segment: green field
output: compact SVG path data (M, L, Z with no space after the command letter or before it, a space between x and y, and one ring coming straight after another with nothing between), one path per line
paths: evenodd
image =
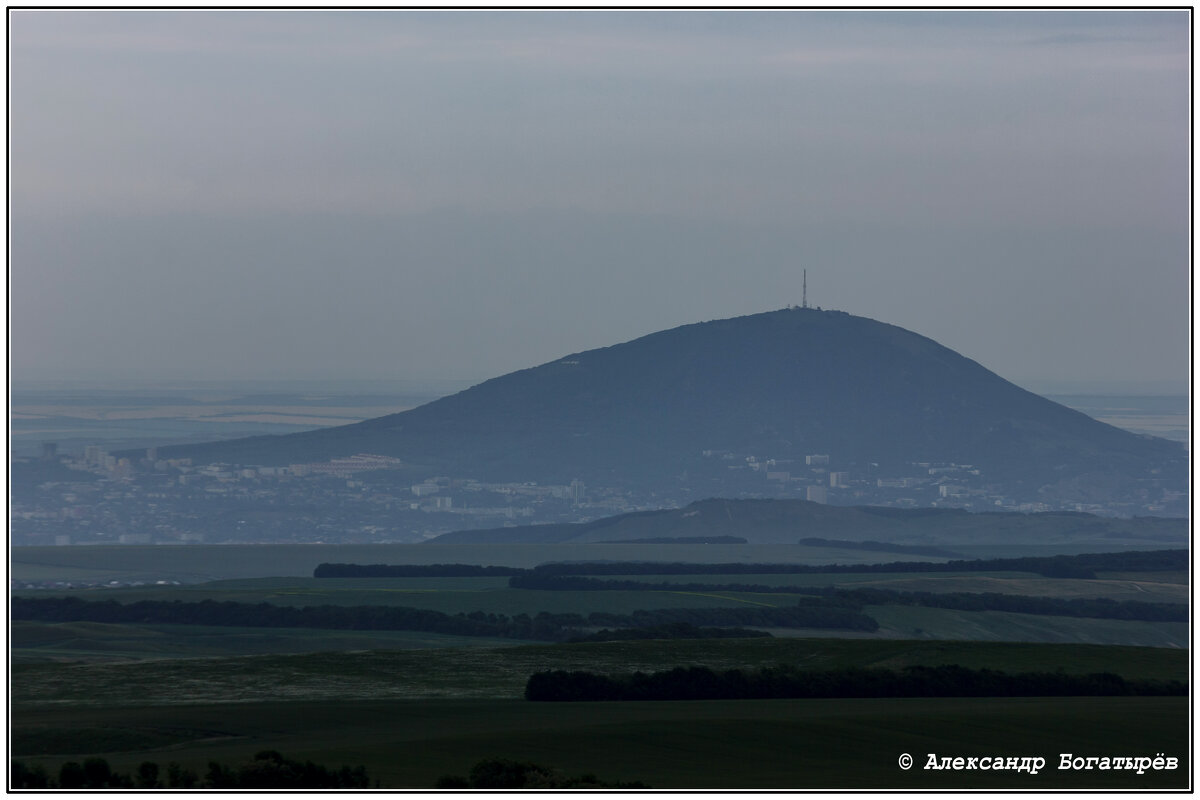
M940 573L848 573L707 575L703 574L614 576L600 576L600 579L627 579L650 583L696 583L707 584L726 583L781 587L808 587L839 586L847 588L876 588L908 592L988 592L1029 596L1068 598L1079 597L1148 602L1189 603L1189 592L1185 573L1181 581L1177 572L1128 574L1136 577L1098 577L1092 580L1049 578L1026 572L978 572L964 571Z
M1190 583L1190 573L1181 569L1176 571L1146 572L1097 572L1097 579L1136 581L1146 581L1158 583L1171 583L1186 586Z
M917 638L978 641L1044 642L1066 642L1172 648L1187 649L1190 641L1190 625L1185 622L1154 622L1039 615L994 611L969 611L894 605L882 606L865 606L864 612L879 622L881 628L872 635L879 638Z
M1113 672L1129 679L1189 681L1189 624L872 604L863 610L881 624L878 632L772 629L776 638L627 641L554 645L417 632L16 621L10 627L10 737L14 756L55 769L61 762L98 754L125 773L144 761L179 762L203 775L210 759L237 765L263 748L328 765L363 764L386 788L430 788L443 773L465 775L480 758L501 757L535 761L571 774L593 773L607 781L642 781L656 788L930 788L1102 789L1187 788L1189 698L1011 698L535 703L520 700L528 675L548 668L613 673L697 665L723 669L789 664L808 670L950 664L1007 671ZM544 591L508 588L506 577L313 579L310 571L321 561L369 563L476 563L521 566L587 557L678 560L677 547L608 545L409 546L298 546L18 548L13 551L14 579L145 580L144 586L19 591L24 596L72 595L89 600L213 600L286 605L392 605L454 613L629 613L641 609L795 605L796 593L707 590ZM776 587L841 585L928 592L992 592L1030 596L1188 603L1190 589L1186 572L1110 573L1093 580L1055 579L1020 572L635 576L640 581L755 584ZM1170 756L1182 759L1174 773L1078 773L1056 769L1059 752L1087 755ZM949 756L1042 756L1050 763L1039 773L924 771L927 753ZM777 546L704 546L704 561L802 561L814 548ZM900 770L896 758L907 751L917 762L912 770ZM192 581L184 585L154 585L163 579ZM879 561L877 554L858 552L858 559Z
M735 592L637 591L548 591L513 589L449 590L369 589L325 590L319 582L314 585L282 585L269 588L226 588L216 584L206 584L172 590L142 589L96 590L74 594L89 600L117 600L121 602L135 602L139 600L231 601L254 604L264 602L285 606L358 605L399 606L433 610L448 614L467 613L478 610L507 615L526 614L534 615L540 612L586 614L595 611L627 614L639 609L676 608L700 608L744 605L784 606L797 604L797 595ZM68 592L20 592L20 596L37 597ZM487 578L454 580L496 580Z
M15 663L11 677L11 700L19 707L68 704L72 706L175 705L224 702L267 702L300 699L520 698L528 675L541 670L556 669L608 672L657 671L680 665L704 665L715 669L746 668L784 662L813 670L852 666L902 667L913 664L950 664L1015 672L1062 670L1071 673L1114 672L1128 678L1187 680L1187 651L1162 648L1112 647L1090 645L784 638L775 639L668 640L504 647L270 655L199 659L164 659L126 663Z
M427 543L347 545L306 544L153 546L149 545L85 545L62 547L15 547L10 549L10 579L18 581L141 581L173 580L199 582L224 579L281 576L309 577L320 563L397 564L465 563L529 568L547 562L597 560L726 563L862 564L907 561L943 561L947 559L839 548L809 547L798 545L705 545L700 548L676 545L570 544L551 545L533 544L456 545ZM1149 550L1183 546L1179 541L1157 542L1094 541L1012 545L992 544L955 545L962 558L1001 558L1125 550Z
M349 578L265 577L222 580L178 586L148 586L77 590L43 590L15 592L21 596L73 595L87 599L132 602L140 600L226 601L294 606L399 606L431 610L453 615L481 610L502 615L605 612L625 615L641 609L759 606L780 607L796 605L800 596L785 592L758 592L665 590L560 591L509 589L505 577L433 578ZM151 637L147 631L122 633L119 625L81 634L75 628L58 634L46 629L39 636L60 640L59 645L31 638L30 630L19 627L11 643L16 661L35 659L197 656L467 645L470 641L439 641L437 637L395 632L373 632L227 629L227 633L171 633L185 626L163 626ZM1186 622L1148 622L989 611L970 611L898 605L873 605L863 610L881 625L875 633L821 629L770 629L772 635L787 636L1086 643L1187 648L1190 630ZM1187 603L1189 585L1148 579L1159 573L1138 574L1137 579L1111 578L1091 580L1046 578L1022 572L954 573L809 574L636 576L636 581L672 583L750 583L766 586L820 586L869 587L900 591L979 592L1061 598L1107 598L1119 601Z
M312 578L303 576L224 579L178 586L155 585L74 590L30 590L14 594L36 597L50 594L74 594L91 599L115 599L124 603L142 599L199 601L205 599L287 605L396 605L430 609L451 613L485 610L507 614L548 612L557 613L601 610L624 614L637 608L695 607L695 593L651 591L553 591L509 589L507 577ZM1188 583L1179 581L1177 573L1139 573L1134 577L1108 577L1089 580L1050 578L1022 572L953 572L949 573L849 573L714 575L710 574L609 576L649 583L743 584L776 587L818 587L875 588L906 592L980 592L1056 598L1106 598L1119 601L1190 603ZM718 606L764 597L771 604L795 604L795 598L783 593L772 595L721 592Z
M407 650L411 649L496 647L517 645L518 641L484 637L468 637L409 631L350 631L317 629L253 628L160 624L111 624L91 622L47 623L16 620L9 625L12 663L102 661L208 657L381 649Z
M441 774L466 774L473 762L490 756L534 761L574 774L592 772L607 780L642 781L656 788L724 789L783 788L932 788L1102 789L1187 788L1190 774L1187 701L1181 698L947 699L713 701L620 703L530 703L518 700L383 700L195 705L173 708L169 717L160 709L137 706L104 709L44 708L24 714L14 733L13 748L28 763L45 763L50 769L81 752L102 753L117 770L132 771L143 761L178 762L202 775L209 760L237 763L266 748L327 764L365 764L372 777L388 788L431 788ZM1181 759L1173 772L1080 773L1056 770L1059 752L1088 755L1168 755ZM1048 764L1038 775L1012 772L941 772L922 769L930 752L943 756L1041 756ZM74 752L31 757L30 750L48 746L74 748ZM902 753L913 755L916 766L905 772L897 763Z
M681 561L776 563L877 563L883 561L940 560L863 551L804 547L799 545L705 545L701 550L673 545L572 544L549 545L539 544L457 545L437 544L378 544L364 545L282 544L260 545L236 545L15 547L10 551L10 577L14 580L109 581L141 581L173 580L197 582L225 579L282 576L309 577L320 563L406 564L463 563L527 568L553 561L625 560L630 561ZM1025 548L1013 549L1013 555L1025 554Z

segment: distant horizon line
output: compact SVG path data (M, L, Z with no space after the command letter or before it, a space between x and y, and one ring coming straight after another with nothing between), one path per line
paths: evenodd
M393 377L362 376L356 377L281 377L275 378L215 377L184 378L178 377L122 376L91 377L85 376L44 376L19 378L9 373L9 392L66 389L86 389L104 391L127 391L153 389L178 389L261 388L274 387L296 389L304 386L328 391L339 386L371 386L406 391L434 389L460 391L499 376L467 377L443 377L427 376ZM1188 379L1177 380L1155 379L1140 380L1035 378L1023 379L1005 378L1015 385L1040 395L1131 395L1191 396Z

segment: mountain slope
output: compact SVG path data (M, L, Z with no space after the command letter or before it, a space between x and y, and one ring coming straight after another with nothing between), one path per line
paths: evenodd
M577 477L602 486L664 480L686 472L713 473L702 451L728 451L802 463L806 454L830 454L840 464L892 466L914 462L951 462L976 466L987 479L1030 486L1062 481L1127 482L1163 469L1186 476L1186 453L1180 444L1124 432L1015 386L975 362L909 330L841 312L788 308L780 311L683 326L505 375L415 409L355 424L290 435L160 449L161 456L247 464L288 464L365 452L396 456L421 472L490 480L567 482ZM720 494L720 486L704 484L704 494Z

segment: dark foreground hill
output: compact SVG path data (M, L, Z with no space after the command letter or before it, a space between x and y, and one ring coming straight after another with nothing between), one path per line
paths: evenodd
M690 504L684 508L622 514L585 523L538 525L452 532L429 540L438 544L526 544L623 542L736 535L751 544L794 544L824 537L831 546L864 540L921 545L1054 543L1078 540L1171 543L1181 546L1188 541L1188 520L1161 518L1116 519L1074 512L1028 514L1014 513L971 513L958 509L898 509L864 506L840 507L799 500L740 500L710 499ZM695 553L696 546L680 548Z
M683 326L505 375L412 410L355 424L283 436L265 436L218 443L159 448L160 458L191 457L199 462L281 465L370 452L403 459L415 477L441 475L489 481L569 482L577 477L594 486L688 486L700 496L730 494L727 455L804 464L805 455L828 454L836 469L872 470L879 475L902 474L915 462L970 464L983 482L1003 486L1012 495L1036 499L1042 486L1083 503L1138 489L1139 481L1153 481L1152 492L1186 489L1186 452L1182 445L1117 429L1022 389L936 342L898 327L841 312L804 309L786 310Z

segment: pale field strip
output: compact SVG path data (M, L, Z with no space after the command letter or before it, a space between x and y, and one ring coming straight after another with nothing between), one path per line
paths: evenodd
M258 405L205 405L183 404L137 408L102 408L61 405L15 406L10 416L13 419L69 418L102 421L153 419L184 419L197 421L242 421L232 415L244 415L253 417L252 421L274 421L268 418L304 418L327 422L344 421L358 421L408 410L413 406L401 405L373 406L325 406L303 405L276 406Z
M1010 594L1033 597L1074 598L1107 598L1115 600L1135 600L1143 602L1190 603L1190 589L1184 584L1138 580L1093 579L1089 580L1041 578L1002 578L986 576L973 577L951 576L944 578L929 576L921 577L856 582L843 588L876 588L903 591L982 593Z
M863 612L877 620L881 628L869 637L884 640L910 639L934 639L945 642L1024 642L1135 646L1186 650L1189 642L1189 627L1187 622L1155 622L1037 615L997 611L969 611L916 607L867 605Z
M325 427L356 423L363 420L356 418L317 417L280 417L264 416L236 416L206 419L200 418L187 420L194 423L237 423L241 422L252 423L298 425L321 427ZM43 429L27 429L20 432L25 436L41 435L46 436L60 436L67 435L62 428L45 428Z
M1099 421L1114 425L1125 424L1136 424L1146 427L1158 426L1169 427L1186 426L1188 422L1187 414L1149 414L1132 411L1128 413L1111 412L1095 417Z

